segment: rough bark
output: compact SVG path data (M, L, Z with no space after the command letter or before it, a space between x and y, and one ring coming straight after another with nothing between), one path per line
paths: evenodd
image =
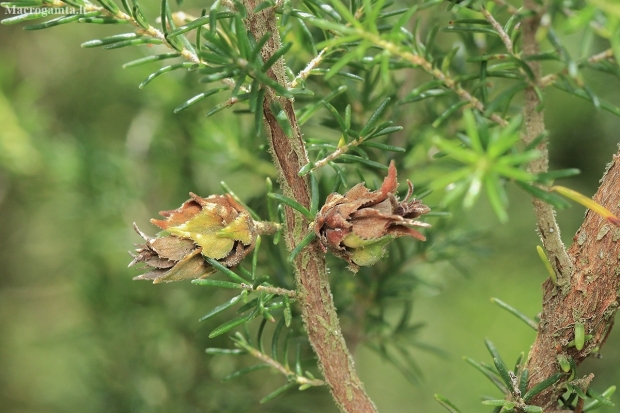
M588 211L584 221L573 239L573 243L568 252L573 268L567 292L563 292L548 279L543 285L544 294L543 307L538 334L530 352L530 356L527 366L530 372L529 388L560 370L556 357L561 354L572 358L578 366L588 355L596 352L605 342L612 327L619 303L620 291L620 229L592 211ZM620 214L620 151L614 157L601 181L601 185L593 198L616 215ZM563 390L560 386L553 386L533 399L532 403L544 407L546 412L559 412L557 401ZM585 334L593 336L580 351L567 345L575 338L575 323L585 323Z
M537 336L530 353L526 367L529 371L528 390L560 370L558 356L571 357L577 365L603 345L611 329L618 306L620 271L620 228L615 227L603 218L589 210L568 252L562 243L553 208L539 199L534 200L538 231L557 277L557 285L549 278L543 285L543 308ZM594 199L601 204L617 214L620 209L620 163L616 154L604 176ZM545 132L544 113L539 106L541 102L533 86L525 91L524 117L525 123L523 137L524 143L529 143ZM541 12L533 0L524 0L524 7L538 12L522 22L523 56L539 54L539 44L535 37L540 24ZM563 385L569 378L568 372L558 383L537 395L530 403L544 408L546 413L563 412L557 401L565 390ZM538 147L543 156L530 164L529 171L533 173L547 172L548 154L544 140ZM592 335L581 350L568 344L575 339L575 327L576 323L584 323L586 335ZM541 68L537 61L528 61L534 76L533 85L540 84ZM594 375L590 375L583 381L589 383Z
M342 412L353 413L370 413L377 412L375 406L365 392L363 385L356 373L354 362L343 337L332 296L323 252L316 240L303 250L294 261L296 285L304 322L311 345L317 356L318 362L325 379L338 406ZM265 125L274 162L279 172L279 183L285 195L308 207L310 203L310 191L307 178L299 176L298 172L308 161L306 150L295 114L292 100L276 97L272 92L267 91L263 105ZM256 14L250 12L246 20L246 25L255 38L259 39L268 31L272 35L262 51L263 60L267 59L281 46L275 13L269 9ZM289 250L294 249L309 231L309 222L300 214L287 206L285 238ZM286 113L292 128L292 136L288 137L278 122L272 110L274 99L280 104ZM287 86L284 63L281 59L269 70L268 75L283 85ZM246 0L246 10L251 11L259 4L259 0Z

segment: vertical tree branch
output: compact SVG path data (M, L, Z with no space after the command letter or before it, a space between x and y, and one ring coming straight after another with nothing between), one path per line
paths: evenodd
M528 387L530 388L560 370L557 360L558 355L570 356L578 366L587 356L597 351L604 344L613 325L615 315L620 303L620 228L613 226L605 219L589 210L584 221L573 239L573 243L568 252L573 264L573 271L566 294L560 293L549 278L544 284L543 309L537 337L531 350L527 366L530 372ZM594 197L596 201L616 214L620 212L620 152L614 156ZM558 386L552 386L535 397L532 402L550 413L563 411L557 406L558 397L566 390ZM583 323L585 327L585 334L592 336L581 350L568 344L575 339L575 323Z
M365 392L363 385L357 375L352 356L348 350L341 331L329 284L324 254L316 240L302 251L294 261L296 284L304 323L312 346L316 354L325 379L338 406L342 412L353 413L374 413L377 409ZM310 203L310 192L307 178L299 176L298 172L308 161L306 150L291 100L277 97L268 90L263 105L264 118L272 156L279 173L279 183L285 195L308 207ZM249 12L246 22L247 27L255 38L259 39L267 33L271 33L271 37L261 52L264 60L268 59L273 53L281 47L276 17L273 9L268 9L256 14L252 13L259 2L258 0L246 0L246 8ZM309 230L310 223L299 213L286 206L286 221L285 240L290 251L302 240ZM271 107L276 100L286 113L292 129L292 136L289 137L278 123ZM284 60L282 58L268 70L268 75L284 86L288 84L285 74Z
M533 199L539 234L556 273L559 286L554 285L550 278L543 285L543 308L537 336L529 355L527 367L529 371L528 390L559 371L558 356L572 358L577 366L588 356L603 345L611 329L619 303L620 228L614 228L603 218L589 211L568 252L562 243L553 208L540 200ZM525 90L524 125L523 141L528 145L545 132L544 113L539 107L541 103L534 85L540 86L541 68L537 61L531 59L528 63L535 77L532 87ZM613 212L620 210L620 165L617 154L610 165L594 198ZM566 411L558 405L558 399L566 389L562 385L569 377L568 373L557 385L549 387L534 398L530 403L543 407L545 412L552 413ZM538 54L540 48L535 36L541 21L538 13L522 22L524 56ZM548 170L548 151L544 140L537 146L543 156L529 165L529 172L540 173ZM576 345L569 346L570 342L575 340L575 327L577 323L585 325L585 334L593 336L579 350ZM524 0L524 7L536 11L534 0ZM589 383L593 376L584 379Z
M534 197L533 202L537 219L537 229L551 263L557 276L558 282L561 286L567 285L572 271L572 266L560 237L560 231L555 219L555 212L552 206ZM538 85L541 77L541 67L539 62L531 59L528 63L534 75L533 85L525 90L525 100L524 113L525 127L523 135L524 144L529 144L545 132L544 113L540 108L541 102L534 85ZM522 25L523 39L523 56L539 54L539 46L536 35L540 22L540 15L536 14L524 21ZM548 171L548 152L546 138L536 147L543 154L540 158L530 163L528 168L529 172L536 174ZM534 0L524 0L525 7L531 10L535 10Z

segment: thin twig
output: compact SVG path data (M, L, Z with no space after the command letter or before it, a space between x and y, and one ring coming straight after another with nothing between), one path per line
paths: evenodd
M282 228L281 224L273 222L265 221L255 221L254 224L256 230L259 235L272 235L281 230Z
M394 55L396 55L413 64L420 67L425 71L444 83L444 85L450 89L458 96L469 103L474 108L483 113L485 110L483 103L461 87L456 81L436 67L434 67L432 63L420 56L407 51L403 50L395 44L384 39L373 33L360 30L355 31L361 37L382 48ZM504 127L508 125L507 121L495 113L491 113L488 117L499 125Z
M251 292L266 292L271 294L280 295L285 295L291 298L297 298L297 294L294 290L290 290L283 288L270 286L260 285L255 288L251 284L239 283L241 289Z
M318 379L311 379L297 374L288 368L259 350L253 347L243 340L235 339L235 344L248 352L249 354L282 373L288 379L295 382L300 385L319 386L325 385L325 381Z
M513 15L518 13L519 11L517 8L508 3L504 0L493 0L493 2L499 6L503 6L507 8L508 12Z
M564 70L561 72L557 73L553 73L542 77L539 82L539 87L544 88L545 88L552 85L559 79L560 75L560 74L567 73L567 72L568 71Z
M299 73L295 78L290 84L290 88L295 88L299 83L300 81L304 80L309 76L311 71L317 67L322 61L325 53L327 52L328 48L326 47L319 52L316 57L311 60L305 68L301 71Z
M582 67L586 62L593 64L609 59L614 59L614 53L611 48L591 56L578 63L578 67ZM552 85L559 79L561 75L565 75L568 74L568 70L566 68L559 72L550 74L545 76L540 79L539 83L539 87L547 87Z
M311 60L308 64L295 78L291 83L289 87L294 88L298 85L300 81L304 80L310 75L311 71L317 67L322 61L326 53L329 49L329 47L325 47L318 53L316 57ZM356 19L360 19L363 14L364 6L362 6L356 11L355 16ZM346 23L346 27L350 27L350 23Z
M568 284L572 270L572 264L560 236L560 231L555 218L555 212L553 206L535 197L533 201L538 227L538 231L550 261L556 273L559 285L564 286ZM525 91L524 120L525 126L522 138L526 145L530 143L545 132L544 112L538 109L540 99L534 88L530 86ZM523 32L523 56L536 55L540 53L540 47L536 38L536 34L540 24L540 15L534 15L523 22L522 28ZM549 159L546 141L543 140L537 147L543 156L533 161L528 166L528 171L535 174L547 172ZM538 85L542 71L540 62L536 61L527 62L534 76L533 83ZM526 0L525 5L532 10L535 6L533 0Z
M338 148L333 152L327 156L320 160L314 163L314 165L310 171L311 172L324 166L349 150L349 148L359 146L364 140L364 136L354 140Z
M503 28L497 21L491 13L485 8L481 6L480 11L481 13L497 32L506 47L506 48L511 55L514 54L512 41L509 35L505 32Z
M594 55L586 60L590 63L597 63L604 60L610 59L614 57L614 53L613 49L609 48L609 49Z
M317 357L318 365L337 405L342 412L353 413L377 413L376 407L364 389L363 385L356 372L354 362L343 337L329 282L324 253L316 240L303 249L294 259L296 289L298 293L299 306L309 341ZM296 116L292 100L266 94L263 103L263 116L265 129L274 163L278 169L280 186L284 195L309 208L311 203L309 178L298 173L301 168L308 163L307 151ZM259 13L253 13L261 0L244 0L245 7L249 12L245 20L246 26L257 40L269 33L271 34L260 54L266 59L282 47L279 35L279 23L273 10L265 10ZM304 231L310 224L305 216L290 207L286 207L284 239L289 250L294 250L303 240ZM280 58L271 68L267 74L285 88L288 84L284 59ZM291 129L288 133L283 129L272 108L274 103L280 104L288 118Z
M87 12L97 11L99 12L119 20L123 20L128 22L137 28L137 33L159 40L170 49L180 53L180 55L190 62L206 66L210 66L209 63L203 60L195 53L184 47L180 52L172 46L168 41L165 35L161 31L150 25L145 29L131 16L119 10L118 12L114 14L102 7L87 2L82 8ZM234 79L226 78L221 80L223 84L233 89L235 85ZM246 92L248 92L247 88L243 87L240 89ZM60 1L58 0L54 0L54 5ZM66 5L66 3L61 4Z

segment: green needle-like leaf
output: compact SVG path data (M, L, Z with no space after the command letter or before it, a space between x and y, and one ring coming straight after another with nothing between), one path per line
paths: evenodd
M231 270L220 263L216 260L211 258L205 257L205 260L213 267L229 277L237 283L249 284L247 280L244 279ZM194 280L197 281L207 281L205 280Z
M501 358L501 357L497 349L493 343L487 338L485 338L485 345L487 348L493 359L498 359L500 363L504 365L504 369L506 369L505 364Z
M167 53L163 54L147 56L124 64L122 67L127 68L136 67L145 64L166 59L180 57L181 55L176 52Z
M451 413L461 413L459 409L450 401L446 398L438 394L435 394L434 397L437 402L438 402Z
M546 191L535 186L522 182L516 181L517 185L532 195L550 204L559 209L564 209L570 207L570 203L563 198L552 193Z
M484 405L493 406L512 406L509 408L514 408L514 402L506 401L508 400L499 399L497 400L486 400L482 401L483 406Z
M222 324L216 328L209 334L209 338L213 338L221 335L244 323L248 321L258 314L258 306L250 315L246 315L237 317Z
M512 119L508 127L502 129L499 133L492 136L488 146L487 152L489 157L494 159L500 156L510 149L514 147L516 143L520 141L520 137L518 131L522 122L520 116L517 116Z
M195 279L197 280L192 280L192 283L197 285L206 286L210 286L223 288L236 289L241 288L241 286L237 283L226 281L206 279Z
M316 238L316 235L314 231L310 231L304 238L291 252L291 253L288 258L288 262L293 262L297 255Z
M285 324L285 320L283 316L279 321L274 330L273 336L272 339L272 346L271 350L272 354L272 358L275 360L278 360L278 344L280 336L280 334Z
M243 298L247 296L247 292L242 290L242 293L232 298L228 301L214 308L205 315L198 320L203 321L216 315L231 307L238 302Z
M201 93L197 95L186 101L174 109L175 114L181 111L186 109L191 106L212 95L228 89L227 87L221 87L223 88L212 89L206 92Z
M536 181L547 185L551 184L554 180L564 178L575 176L580 174L582 172L578 169L574 168L569 168L567 169L557 170L544 173L539 173L536 177Z
M292 312L290 302L288 295L283 295L284 310L283 313L284 318L286 327L290 327L292 320Z
M512 389L512 383L506 366L501 359L495 358L493 360L494 364L502 379L509 389Z
M245 59L249 60L251 51L250 41L249 40L245 25L244 26L242 18L240 15L236 15L234 19L234 25L237 38L237 42L239 50L240 55Z
M512 154L504 156L498 160L498 163L502 165L521 165L526 164L541 157L541 153L536 150L532 150L516 154Z
M252 372L271 367L267 364L258 364L253 366L247 367L230 374L222 379L222 382L226 382L242 376Z
M527 389L527 383L529 375L529 370L526 368L524 368L519 378L519 389L523 395L525 393Z
M211 355L239 355L244 354L247 352L245 350L241 349L237 349L215 348L208 348L206 349L205 350L206 354Z
M391 98L386 98L377 108L370 117L366 124L360 132L360 136L364 136L369 133L374 126L381 118L385 112L390 102Z
M535 396L541 392L554 384L562 377L562 373L556 373L539 383L531 389L523 396L523 400L527 403Z
M498 33L494 29L481 27L461 26L450 26L441 30L448 32L463 33L482 33L482 34L498 36Z
M488 378L503 394L508 394L509 392L508 388L498 376L498 375L492 373L488 370L482 366L482 364L468 357L464 357L464 360L475 368Z
M267 318L263 318L260 324L257 335L258 350L262 353L264 353L264 347L262 338L264 331L265 326L267 322Z
M87 18L96 16L100 13L97 11L93 12L82 14L69 15L60 17L38 24L25 26L23 30L37 30L44 29L52 27L77 21L82 18ZM4 21L3 19L2 24L5 24Z
M138 39L121 41L111 44L104 46L103 45L103 49L108 50L131 46L146 45L156 45L163 44L162 40L150 38L140 38Z
M330 102L321 101L322 104L327 108L338 123L339 127L343 134L346 134L347 128L344 120L340 115L334 106L329 103Z
M538 330L538 324L533 320L514 308L497 298L492 298L491 301L507 311L518 318L536 331Z
M378 149L382 151L388 151L400 153L406 153L407 151L405 148L384 144L383 143L371 142L364 141L363 143L358 146L363 147L370 147Z
M602 406L614 406L614 404L609 400L616 390L616 386L611 386L601 394L599 394L590 388L587 391L587 395L596 400L594 400L584 405L583 410L585 412L591 411L596 409Z
M246 321L246 317L245 316L241 316L227 322L221 325L217 328L215 329L209 334L209 338L213 338L223 334L229 331L235 327L239 325L244 323Z
M167 33L167 38L173 38L180 35L207 24L208 24L211 18L207 15L200 17L193 21L185 25L179 27Z
M318 211L319 207L319 197L320 195L319 190L319 186L318 181L315 175L311 173L310 176L311 198L310 213L315 216Z
M471 178L469 186L464 198L463 203L464 208L468 209L472 207L480 194L482 186L482 180L485 172L482 168L478 167L474 172Z
M365 159L359 156L346 154L342 154L335 159L340 162L356 164L362 164L372 168L383 170L388 170L387 166L381 163Z
M325 79L328 80L337 74L338 74L341 69L352 61L356 58L356 54L352 52L348 52L350 53L345 54L342 58L333 64L325 75Z
M312 221L314 220L314 215L306 208L294 200L283 195L275 193L268 193L268 197L275 199L292 208L299 212L303 215L308 219Z
M263 65L261 69L261 71L266 72L272 66L276 63L278 59L282 58L291 48L294 44L291 42L289 42L279 49L272 55L270 57Z
M339 0L331 0L331 3L336 10L344 19L348 23L354 27L360 30L364 30L364 28L360 21L354 16L344 4Z
M438 148L448 153L450 156L463 163L473 165L477 164L480 158L477 154L470 150L452 141L451 141L437 137L432 141Z
M124 33L126 34L121 34L107 37L102 39L91 40L83 43L81 45L82 48L89 48L103 46L127 40L140 38L141 36L135 33Z
M263 404L277 397L286 391L296 386L298 384L295 382L289 382L271 393L260 400L260 403Z
M465 101L460 101L449 108L435 120L432 124L433 128L438 128L445 121L451 116L461 108L469 104Z
M508 221L508 215L506 209L506 194L499 177L494 173L488 173L484 179L484 184L489 201L500 222L504 223Z
M188 69L197 67L198 65L194 63L190 62L184 62L164 67L149 75L144 81L140 83L139 88L141 89L157 77L165 73L180 69Z

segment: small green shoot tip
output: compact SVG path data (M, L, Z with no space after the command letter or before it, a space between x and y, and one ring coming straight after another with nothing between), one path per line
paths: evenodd
M575 344L575 348L579 351L583 349L585 342L585 326L583 322L576 322L574 328L575 340L574 338Z
M567 357L563 354L559 354L556 358L562 370L563 371L567 373L571 370L571 366L569 361Z
M558 285L557 281L557 277L553 268L552 267L550 262L544 250L541 246L537 246L536 248L539 256L543 262L544 265L547 270L554 285Z

